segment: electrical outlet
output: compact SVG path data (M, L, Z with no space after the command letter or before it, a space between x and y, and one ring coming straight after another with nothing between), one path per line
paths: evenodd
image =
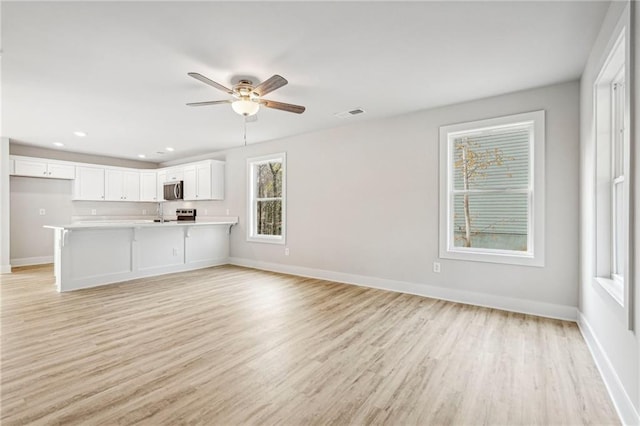
M40 208L39 211L39 215L44 215L46 214L46 210L44 208Z
M204 215L207 216L208 214L208 209L204 209Z
M433 272L438 273L442 272L441 271L441 266L440 262L433 262Z
M95 209L91 209L91 215L95 215L97 214L97 210Z
M142 212L143 215L146 215L147 214L147 210L145 209L143 209Z
M229 216L230 212L230 210L228 209L226 209L226 215Z
M285 256L289 256L290 252L288 247L285 247L284 252Z
M173 256L178 256L178 248L173 248Z

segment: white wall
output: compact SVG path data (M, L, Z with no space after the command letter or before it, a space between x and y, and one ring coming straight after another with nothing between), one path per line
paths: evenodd
M553 316L575 317L578 291L578 172L579 86L577 81L445 107L379 121L363 121L341 127L227 151L227 206L233 215L240 215L240 223L232 232L231 251L234 262L271 269L327 277L369 285L384 287ZM541 109L547 112L547 213L546 242L547 256L545 268L527 267L441 259L442 273L432 273L432 262L438 258L438 126ZM282 151L287 151L287 245L291 256L284 256L284 246L246 242L246 158Z
M10 177L9 142L8 138L0 138L0 273L11 273L10 254L10 211L9 182Z
M580 154L580 204L581 216L580 239L580 274L579 323L588 342L623 421L629 424L638 424L640 420L637 415L640 404L640 343L637 333L629 331L625 309L615 302L612 297L595 282L595 184L596 148L595 143L593 106L593 85L605 59L605 56L623 25L628 23L628 2L613 2L589 58L581 80L581 131ZM640 282L640 271L637 250L635 263L636 269L635 281ZM640 205L636 204L636 224L640 225ZM636 164L640 164L640 151L636 151ZM639 235L636 228L635 244L638 248ZM635 329L640 330L636 315ZM638 296L636 292L636 308L638 305Z

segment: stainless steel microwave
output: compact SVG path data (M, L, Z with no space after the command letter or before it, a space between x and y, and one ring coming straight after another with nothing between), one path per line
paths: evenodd
M183 200L183 181L178 181L176 182L167 182L163 184L164 192L164 200Z

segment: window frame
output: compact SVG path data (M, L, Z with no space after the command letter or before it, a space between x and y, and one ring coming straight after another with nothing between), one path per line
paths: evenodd
M623 26L608 51L593 84L593 108L596 157L594 179L595 248L594 253L594 281L608 293L617 304L629 310L630 302L630 266L632 261L630 256L631 242L630 235L631 213L631 189L632 183L629 178L631 169L630 146L630 111L628 81L629 71L627 33ZM622 223L617 222L618 214L616 191L618 184L621 188L622 206L621 218ZM622 271L618 271L617 264L622 259ZM621 242L622 253L617 252ZM623 239L619 241L619 228ZM606 187L601 182L606 178ZM619 138L619 131L624 135ZM621 110L623 114L615 114ZM619 161L617 154L621 156Z
M544 267L545 258L544 254L545 206L545 168L544 164L545 152L545 111L541 110L443 126L440 127L440 213L439 258L530 266ZM529 167L529 185L527 189L510 190L506 189L499 192L510 193L528 192L528 223L527 252L521 252L514 250L456 247L454 241L454 215L453 197L455 192L453 163L455 152L453 145L454 139L466 134L502 128L521 126L531 123Z
M248 186L247 193L247 221L248 225L247 230L247 242L255 242L277 244L285 244L286 240L286 174L286 152L271 154L247 159L247 182ZM257 234L257 217L256 212L257 208L257 204L261 199L256 198L257 182L257 166L270 162L280 162L282 165L282 196L268 199L281 199L282 217L281 235L265 235Z

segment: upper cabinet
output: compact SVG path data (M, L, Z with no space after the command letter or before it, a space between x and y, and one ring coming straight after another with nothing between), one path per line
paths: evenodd
M204 161L188 165L184 167L184 200L220 200L224 199L224 162L213 160Z
M158 174L154 171L142 171L140 174L140 201L153 202L157 202L159 193L157 184L158 178L157 180Z
M207 160L157 170L141 169L130 169L111 166L106 166L18 156L11 156L11 175L74 180L73 200L110 201L132 201L153 202L164 201L163 183L183 181L184 200L192 201L203 200L224 200L224 190L225 161Z
M140 201L140 173L136 171L127 171L112 169L105 169L105 199L109 201Z
M14 158L14 165L12 175L48 178L65 179L75 179L75 165L35 158Z
M166 182L175 182L184 180L184 172L183 168L170 168L168 169L164 169L163 172L165 173L165 177L163 181L159 184L163 184Z
M105 200L105 169L100 167L90 167L78 166L76 169L76 178L74 182L74 189L73 200Z

